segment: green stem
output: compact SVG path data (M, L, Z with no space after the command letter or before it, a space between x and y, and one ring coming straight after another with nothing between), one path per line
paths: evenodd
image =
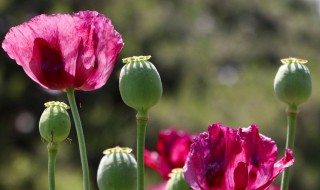
M49 142L48 147L47 145L48 153L48 178L49 190L55 190L55 167L57 154L57 150L58 146L57 143Z
M83 176L83 184L84 190L89 190L89 170L87 156L85 142L82 126L79 114L76 103L73 89L67 89L66 91L68 98L74 121L76 129L79 146L80 155L82 168Z
M287 130L286 149L291 149L293 152L294 148L294 144L295 134L296 123L298 111L298 107L294 105L289 105L287 112L287 121L288 123ZM282 176L281 185L281 190L288 190L289 184L289 178L290 168L288 168L283 172Z
M137 116L136 114L137 124L137 190L144 190L144 157L145 139L145 135L148 118L148 114L149 113L145 112L138 111Z

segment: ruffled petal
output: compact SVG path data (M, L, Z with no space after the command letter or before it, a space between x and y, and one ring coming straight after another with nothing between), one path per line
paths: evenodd
M59 14L49 16L44 14L35 17L29 21L18 26L11 28L6 36L2 46L11 58L16 60L18 64L22 66L27 75L35 81L44 87L52 89L62 89L66 86L71 86L73 83L73 79L72 72L68 72L68 70L75 70L69 66L70 60L66 60L65 55L76 54L76 48L79 42L75 35L79 33L72 27L78 23L69 15ZM60 47L65 43L69 45L65 47Z
M267 183L256 190L267 190L268 188L280 173L284 171L287 168L293 165L294 161L293 153L292 150L288 149L286 149L286 151L285 156L275 163L274 166L273 172L271 177Z
M113 70L115 63L122 49L124 44L120 34L115 30L110 20L98 13L93 11L83 11L76 14L80 19L86 21L86 28L89 28L90 32L88 36L87 41L91 50L91 53L94 53L94 60L90 60L93 64L92 63L93 68L90 74L83 85L78 88L84 90L90 90L99 88L106 83L110 75ZM90 59L90 56L86 56L85 59ZM81 75L82 71L78 73Z
M244 161L244 157L240 153L243 151L239 139L236 138L236 131L230 128L221 126L221 124L217 123L208 127L208 132L203 133L201 134L193 140L188 158L184 167L184 171L185 179L193 189L198 190L204 189L208 190L215 189L232 189L234 186L234 175L234 171L237 165L241 167L241 163ZM232 162L228 161L232 160Z
M99 88L106 83L114 66L116 60L123 46L122 38L114 29L110 21L101 14L94 11L84 11L76 14L61 14L47 15L43 14L35 17L29 21L10 29L5 38L2 44L3 49L7 52L9 56L22 66L27 75L36 82L46 88L57 90L63 90L67 88L86 90L93 90Z
M278 154L276 145L274 141L269 138L259 134L258 128L255 124L247 128L242 128L238 129L240 138L243 140L245 146L246 162L248 166L248 186L251 189L256 189L261 186L268 182L272 176L273 170L273 166L276 161Z

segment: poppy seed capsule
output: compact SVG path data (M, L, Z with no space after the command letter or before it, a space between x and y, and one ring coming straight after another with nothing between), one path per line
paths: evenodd
M169 175L170 179L168 181L166 185L166 190L191 190L191 188L186 181L184 177L183 170L182 168L175 168L177 169L173 169L171 173Z
M124 103L138 111L142 111L146 112L159 101L162 95L162 85L161 81L160 76L157 70L151 62L147 61L151 56L133 56L122 60L125 64L121 70L120 75L119 83L120 93Z
M134 157L131 153L132 149L129 148L116 147L105 150L103 153L105 154L101 160L98 168L97 175L97 181L99 190L136 190L137 170L137 165L136 161Z
M39 129L41 137L47 141L50 142L58 143L63 141L68 137L70 132L71 126L70 118L68 112L65 110L69 108L65 103L61 102L52 102L54 101L45 103L46 108L42 114L40 120L39 125Z
M307 60L300 59L294 58L288 58L286 59L282 59L281 61L283 64L279 69L275 77L274 82L274 88L276 96L282 101L289 105L296 106L304 102L310 97L312 89L312 85L311 80L309 69L303 64L307 63Z

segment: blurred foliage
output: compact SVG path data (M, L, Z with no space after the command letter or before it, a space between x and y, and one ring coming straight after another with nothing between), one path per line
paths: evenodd
M280 59L291 56L307 59L313 82L313 94L309 101L301 106L297 129L295 154L296 160L291 175L291 188L295 190L305 189L312 190L320 189L320 138L320 90L318 84L320 80L319 52L320 46L320 2L315 0L254 1L236 0L223 1L213 0L136 0L107 0L103 1L79 0L40 1L36 0L0 0L0 42L11 27L20 24L39 14L67 13L90 9L99 11L111 19L118 32L122 34L125 44L114 71L106 85L98 90L90 92L77 92L76 96L79 106L84 128L93 189L97 189L95 184L96 171L104 149L117 145L135 147L135 112L123 104L118 89L118 76L122 65L121 58L137 55L152 55L151 60L159 70L164 86L164 93L161 101L151 112L149 125L147 129L146 146L154 150L158 131L165 128L174 127L187 130L192 133L204 132L209 124L216 122L235 127L245 127L254 123L259 125L262 133L278 142L279 156L283 156L286 132L286 106L275 98L273 90L273 79L280 64ZM44 107L44 103L51 100L68 101L64 93L45 90L28 78L20 67L1 50L0 55L1 59L0 72L0 190L14 190L47 189L47 161L46 144L42 143L37 128L39 119ZM82 181L78 147L74 128L69 137L74 141L62 143L59 150L57 168L57 190L81 190ZM153 171L147 169L147 186L160 181L160 177Z

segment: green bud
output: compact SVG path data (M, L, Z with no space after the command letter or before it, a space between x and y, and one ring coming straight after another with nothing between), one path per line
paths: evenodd
M152 56L133 56L135 57L130 57L122 60L125 64L121 70L119 82L120 93L124 103L133 108L139 111L146 112L159 101L162 95L162 85L160 77L156 69L152 63L147 60Z
M177 169L173 169L169 175L170 179L168 181L166 185L166 190L191 190L191 188L187 182L186 181L184 177L183 170L182 168L175 168Z
M48 142L57 143L64 141L69 135L71 126L70 118L68 112L65 110L69 108L65 103L61 102L57 102L51 101L53 102L49 102L45 103L46 108L42 114L40 120L39 125L40 136Z
M282 59L281 61L283 64L279 69L275 77L274 82L274 88L276 96L282 101L289 105L296 106L304 102L310 97L312 89L312 85L311 80L309 69L303 64L307 63L307 60L300 59L294 58L288 58L286 59Z
M137 163L134 157L131 153L132 149L119 147L115 147L106 150L103 152L105 155L101 160L98 169L97 175L97 179L99 190L136 190L137 170Z

